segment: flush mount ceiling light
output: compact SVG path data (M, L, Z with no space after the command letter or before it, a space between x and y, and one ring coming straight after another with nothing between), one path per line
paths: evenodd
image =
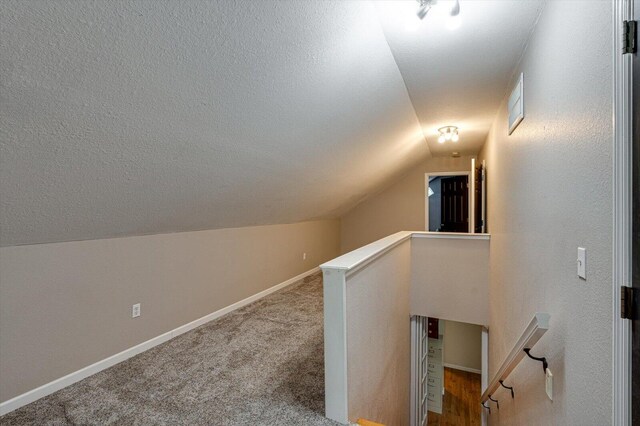
M417 0L419 4L419 9L418 7L417 15L421 20L425 18L431 8L438 3L438 0ZM450 11L450 16L455 17L459 15L460 9L459 0L455 0L453 5Z
M454 126L445 126L438 129L439 135L438 142L442 144L446 141L458 142L459 138L458 127Z

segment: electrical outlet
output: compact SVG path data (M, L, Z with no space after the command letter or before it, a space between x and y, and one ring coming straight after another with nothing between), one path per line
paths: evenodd
M139 303L132 305L132 318L135 318L140 316L141 314L141 304Z
M545 387L546 393L550 400L553 400L553 375L550 369L548 367L545 372Z
M303 253L302 259L305 260L306 260L307 256L307 255L306 251L305 253Z

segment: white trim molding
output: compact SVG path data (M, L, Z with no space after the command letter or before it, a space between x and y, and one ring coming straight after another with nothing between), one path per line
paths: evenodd
M613 0L613 68L614 72L613 85L613 246L613 269L612 292L613 296L612 341L613 360L612 371L612 425L617 426L631 425L631 322L620 318L620 287L631 283L631 227L632 207L631 203L632 143L632 55L622 55L622 21L633 19L632 0Z
M455 239L478 240L490 240L490 234L486 233L459 233L437 232L415 232L412 234L412 238L448 239Z
M15 397L0 404L0 416L15 410L66 387L139 354L222 316L254 302L288 286L308 276L320 271L320 267L316 267L256 294L172 330L83 368Z
M480 369L476 369L464 366L462 366L454 364L447 363L443 363L443 366L447 368L473 373L481 375L482 374L482 370Z
M482 350L481 355L482 370L481 375L481 392L484 392L488 386L489 374L489 332L488 328L483 326L482 328L481 343ZM484 426L488 426L488 413L486 410L482 410L481 425Z
M323 272L324 335L325 394L325 416L330 419L342 424L349 424L348 413L348 389L347 366L347 332L346 287L346 269L327 269L321 265Z
M441 232L411 231L401 231L383 238L338 257L320 265L320 269L344 270L348 274L360 269L373 260L387 252L397 245L408 239L417 238L448 239L489 240L490 240L490 234L455 233Z

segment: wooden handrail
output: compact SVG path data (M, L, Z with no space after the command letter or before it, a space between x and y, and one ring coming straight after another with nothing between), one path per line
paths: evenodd
M483 393L481 399L483 405L490 397L501 385L500 381L504 381L526 355L524 349L531 349L549 328L550 315L547 313L536 313L502 364L500 368L488 386Z

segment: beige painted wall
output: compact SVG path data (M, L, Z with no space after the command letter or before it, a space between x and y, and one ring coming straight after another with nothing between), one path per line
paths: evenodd
M462 322L452 321L444 321L444 344L443 363L452 366L456 366L481 371L481 340L482 326Z
M401 426L409 424L410 404L410 349L409 304L411 248L411 242L407 240L351 275L347 275L346 286L348 418L354 423L359 417L382 423L389 426Z
M460 158L444 157L432 157L413 169L397 182L375 195L368 198L341 217L341 252L345 253L396 232L404 230L418 231L425 230L425 173L430 172L455 171L469 171L471 167L471 156L458 157Z
M0 400L4 401L236 302L313 268L337 255L339 250L339 223L335 220L133 237L0 248ZM131 319L131 306L140 301L142 316ZM307 252L307 260L302 260L302 252Z
M544 376L539 364L525 359L507 380L517 393L515 401L500 393L500 410L492 410L490 420L493 425L529 425L534 418L536 424L611 425L612 357L612 157L612 3L605 1L580 2L552 1L546 4L518 70L524 72L525 119L512 135L508 136L506 105L502 105L480 157L486 158L488 174L488 217L491 235L489 361L491 378L536 311L550 312L550 329L533 350L534 355L546 356L554 376L554 401L545 396ZM576 274L577 247L587 248L587 281L580 280Z
M412 282L411 291L411 314L484 325L489 323L489 250L491 242L487 240L470 239L426 238L412 237L411 264Z

